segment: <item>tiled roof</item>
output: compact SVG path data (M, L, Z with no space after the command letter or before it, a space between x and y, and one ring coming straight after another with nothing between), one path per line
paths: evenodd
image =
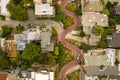
M0 80L7 80L7 73L0 73Z
M112 35L112 39L108 41L108 46L111 47L116 47L116 48L120 47L120 33L116 33Z

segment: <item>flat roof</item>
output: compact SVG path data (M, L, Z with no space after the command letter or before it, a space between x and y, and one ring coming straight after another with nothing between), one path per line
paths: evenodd
M113 49L99 49L97 50L89 50L88 53L87 52L84 56L86 65L89 66L98 66L102 65L107 66L114 66L115 58L115 51L117 50Z
M7 16L11 15L10 14L7 9L6 6L8 4L10 0L0 0L0 5L1 9L0 7L1 11L1 14Z
M83 26L89 26L87 27L92 26L100 25L106 27L104 26L108 26L108 16L107 15L96 12L85 12L82 16L82 22Z
M53 15L54 11L53 12L53 7L49 4L35 4L35 15L42 15L40 16L45 15Z

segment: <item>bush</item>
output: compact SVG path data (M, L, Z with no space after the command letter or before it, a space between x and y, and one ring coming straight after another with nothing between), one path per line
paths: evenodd
M94 35L95 34L97 36L102 35L104 31L103 27L99 25L96 25L98 26L94 27L92 31Z
M81 5L74 11L76 15L81 16L82 14L82 9L81 8L82 6Z
M13 29L8 26L4 25L3 27L2 25L2 32L1 37L4 38L8 39L10 36L10 34L12 30Z
M10 16L11 19L21 21L26 21L28 18L27 9L24 8L23 5L19 4L21 3L17 4L13 1L15 0L10 0L10 1L7 5L6 7L8 11L9 11L11 15Z
M22 32L24 29L24 27L19 25L20 26L16 26L14 29L14 34L18 34Z
M73 23L74 25L74 21L73 18L72 18L64 13L62 13L62 21L64 25L64 29L65 29L72 25Z
M90 48L90 46L88 44L82 43L80 47L82 49L83 49L84 52L87 52Z
M0 16L0 20L5 20L5 16L1 15Z
M46 25L44 24L40 24L40 27L39 28L41 29L46 27Z
M105 41L101 41L98 43L98 47L101 48L106 48L107 46L107 45Z
M103 14L105 14L109 16L110 14L109 10L108 9L104 9L103 12Z
M78 30L83 30L83 26L81 25L80 25L75 29Z
M70 1L68 4L67 2L66 9L67 9L73 12L77 9L77 7L76 3L72 2L72 4Z
M81 31L80 33L80 37L85 37L87 35L83 32L85 31Z
M100 0L103 6L105 4L104 0Z

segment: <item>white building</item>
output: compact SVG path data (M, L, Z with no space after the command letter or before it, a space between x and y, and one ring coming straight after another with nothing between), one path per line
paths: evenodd
M42 72L31 72L31 78L35 80L54 80L54 72L48 72L44 70L40 71Z
M52 0L34 0L35 4L35 15L40 16L54 16L55 11L53 10L55 10L53 6L50 4L52 4Z
M0 0L0 14L6 16L10 16L10 14L7 9L6 6L9 2L11 0Z

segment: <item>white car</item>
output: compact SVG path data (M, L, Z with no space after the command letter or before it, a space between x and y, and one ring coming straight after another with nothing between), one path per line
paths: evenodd
M79 60L80 58L80 54L78 53L76 57L76 60Z

